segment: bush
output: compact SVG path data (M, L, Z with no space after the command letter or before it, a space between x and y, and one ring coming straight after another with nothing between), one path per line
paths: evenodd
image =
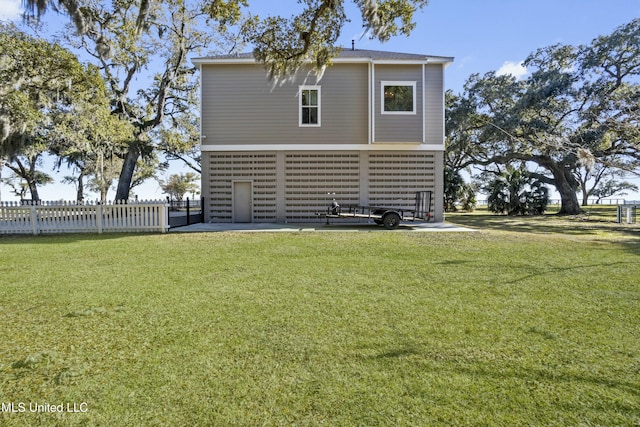
M548 188L539 180L533 176L530 172L523 168L518 168L508 167L506 171L490 182L486 187L489 193L488 202L488 207L491 212L512 215L540 215L544 213L547 207L549 199Z
M444 207L446 212L454 212L458 210L457 205L461 205L463 211L474 211L476 204L476 194L474 186L466 183L459 172L452 169L453 168L445 167L445 181L444 196L445 200Z

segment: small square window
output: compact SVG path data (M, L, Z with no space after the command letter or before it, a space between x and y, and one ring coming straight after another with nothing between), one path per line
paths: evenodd
M299 93L299 126L320 126L320 95L321 91L319 86L301 86Z
M382 114L416 114L416 82L388 82L382 81Z

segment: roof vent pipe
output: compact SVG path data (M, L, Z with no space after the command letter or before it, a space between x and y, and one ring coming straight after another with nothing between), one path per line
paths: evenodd
M355 40L352 39L352 51L355 51Z

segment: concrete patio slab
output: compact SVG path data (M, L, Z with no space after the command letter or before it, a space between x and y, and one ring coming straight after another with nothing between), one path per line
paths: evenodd
M178 233L195 232L471 232L475 230L448 223L402 223L396 230L387 230L383 227L373 224L369 224L337 223L328 225L324 223L304 224L246 223L199 223L170 229L170 232Z

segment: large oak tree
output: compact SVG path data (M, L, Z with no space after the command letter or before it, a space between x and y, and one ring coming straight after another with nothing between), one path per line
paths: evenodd
M466 82L464 95L450 104L452 113L465 118L452 123L461 127L449 131L452 146L465 150L463 162L457 155L458 168L471 165L485 167L522 162L537 166L538 178L555 187L561 198L560 214L577 214L581 211L576 192L580 185L575 173L583 164L592 163L637 173L640 161L640 18L616 29L612 34L594 39L590 45L580 46L557 45L540 49L528 57L524 64L530 73L524 80L491 72L484 75L474 75Z
M25 34L12 25L0 24L0 49L3 53L0 63L0 169L5 165L27 184L33 200L39 200L38 185L48 182L52 179L38 169L41 165L43 155L52 149L60 137L59 118L67 115L81 103L97 105L104 99L104 87L98 71L95 67L82 65L73 54L59 45Z

